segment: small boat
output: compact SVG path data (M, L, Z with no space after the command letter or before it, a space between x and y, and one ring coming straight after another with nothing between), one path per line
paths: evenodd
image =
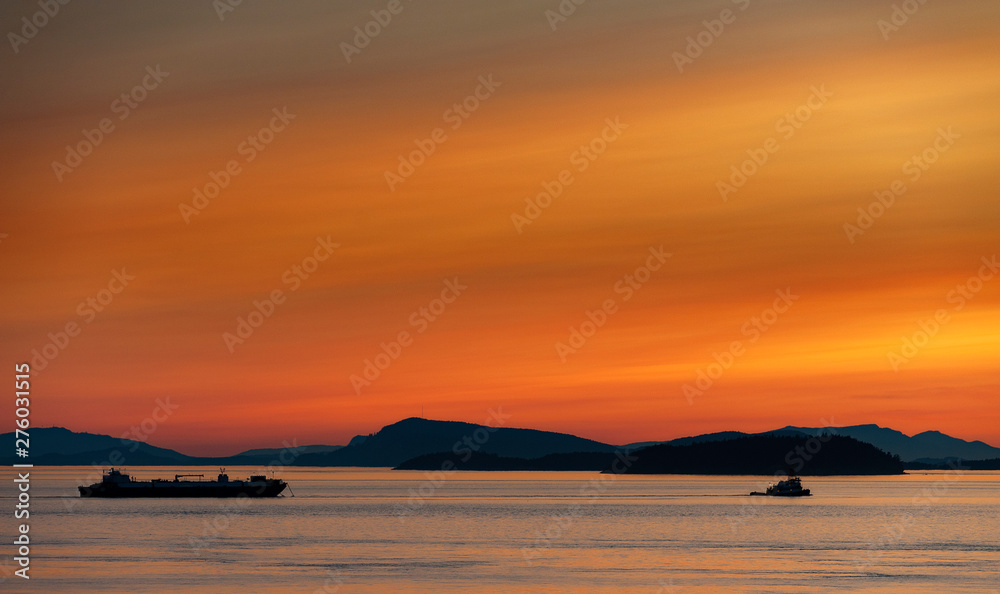
M109 472L104 474L101 482L85 487L78 487L81 497L98 497L111 498L134 497L165 497L169 498L186 497L276 497L288 484L279 479L269 479L263 475L251 475L248 480L230 480L223 468L216 480L181 480L182 477L204 477L204 475L175 475L174 479L153 479L149 481L136 480L126 473L111 467Z
M801 485L801 480L798 476L790 475L787 479L768 486L765 492L753 492L749 494L752 496L779 496L786 497L809 496L811 495L810 489L803 489Z

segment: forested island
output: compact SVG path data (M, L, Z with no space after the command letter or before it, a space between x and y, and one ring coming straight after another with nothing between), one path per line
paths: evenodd
M776 435L753 435L725 441L704 442L681 446L666 444L651 446L633 454L637 459L624 469L625 474L734 474L771 475L788 471L807 476L838 475L892 475L904 473L903 463L898 456L887 453L870 444L848 437L833 435L807 437Z
M892 475L904 473L903 464L899 457L849 437L833 435L816 436L753 435L734 439L679 445L661 444L629 452L588 452L553 454L536 458L503 457L479 452L464 452L461 456L451 452L428 454L409 459L395 468L401 470L550 471L588 470L619 474L773 475L790 471L804 476L838 475Z

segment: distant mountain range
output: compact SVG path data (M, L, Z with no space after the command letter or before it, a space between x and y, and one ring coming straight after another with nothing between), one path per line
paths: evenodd
M821 428L787 427L757 434L729 431L681 438L663 442L643 442L616 446L567 434L529 429L484 426L460 422L408 418L385 427L373 434L355 436L346 446L322 445L298 446L291 457L287 449L272 448L252 449L228 457L197 457L131 440L124 440L105 435L73 432L60 427L31 429L31 457L27 460L13 457L14 433L0 434L0 442L9 444L0 457L1 464L28 462L38 465L159 466L203 465L271 465L280 459L282 464L302 466L355 466L396 467L419 456L450 453L466 459L476 454L487 465L490 457L530 460L560 454L630 451L657 445L681 446L738 439L753 435L815 436L829 434L851 437L899 457L913 468L929 468L939 466L950 460L981 460L1000 459L1000 449L978 441L969 442L932 430L912 436L876 425Z
M967 441L949 436L937 431L926 431L912 436L908 436L898 431L872 424L825 429L817 428L786 427L774 433L803 433L813 435L826 432L851 437L876 446L885 451L898 455L905 462L928 460L958 459L967 460L977 460L1000 457L1000 449L989 445L981 441Z
M416 456L441 452L456 452L464 457L474 452L519 458L534 458L550 454L581 452L614 452L615 446L566 434L538 430L483 426L460 422L430 420L418 418L408 418L383 428L377 433L364 437L354 437L349 445L332 452L305 454L298 457L295 465L322 466L353 466L394 467Z
M279 449L249 450L234 456L220 457L199 457L185 455L174 450L152 446L140 441L121 439L105 435L75 432L59 427L30 429L30 458L24 459L11 456L0 456L0 464L7 465L26 462L40 466L68 465L97 466L101 467L130 465L137 466L246 465L251 466L272 464ZM8 444L5 453L14 451L15 433L0 434L0 443ZM340 446L303 446L300 451L326 451L331 448L335 449Z
M958 459L963 460L979 460L1000 458L1000 449L989 445L981 441L967 441L935 431L927 431L912 436L908 436L898 431L872 424L841 427L811 428L790 426L761 433L781 435L806 435L813 436L831 434L846 436L871 444L888 453L897 455L905 462L939 462ZM730 431L677 439L666 442L675 446L708 441L717 441L737 438L751 434Z

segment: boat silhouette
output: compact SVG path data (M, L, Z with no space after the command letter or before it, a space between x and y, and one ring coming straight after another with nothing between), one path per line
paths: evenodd
M782 480L768 486L765 492L751 492L750 496L779 496L784 497L811 496L810 489L803 489L801 485L801 479L791 474L786 480Z
M127 473L112 467L108 472L103 475L102 481L86 487L82 486L78 487L81 497L98 497L113 498L136 497L235 497L239 496L254 497L275 497L287 487L287 483L279 479L270 479L263 475L252 475L246 480L231 480L223 468L216 480L180 480L184 477L204 477L204 474L178 474L172 479L154 479L147 481L136 480Z

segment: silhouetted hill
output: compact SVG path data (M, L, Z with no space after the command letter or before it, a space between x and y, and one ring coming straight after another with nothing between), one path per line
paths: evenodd
M672 445L690 445L695 443L699 443L715 441L725 441L747 436L747 433L736 431L725 431L675 439L664 443Z
M395 467L417 456L441 452L456 452L463 457L466 453L477 452L517 458L534 458L553 453L588 452L610 452L615 450L614 446L571 435L537 430L500 427L494 428L469 423L409 418L390 425L363 439L356 438L347 446L332 452L301 455L293 464L305 466L383 466Z
M492 454L480 453L457 455L451 452L441 452L419 456L401 463L395 470L442 470L495 471L600 471L609 466L615 459L615 453L599 452L580 452L551 454L538 458L529 459L512 457L503 457Z
M904 463L904 467L909 470L1000 470L1000 457L995 459L977 460L937 459L923 459Z
M58 455L69 455L95 451L122 449L167 458L186 458L187 456L173 450L151 446L143 442L119 439L106 435L74 432L60 427L34 428L29 430L30 440L30 452L32 458L49 454ZM10 444L11 448L5 448L4 454L13 451L15 432L0 434L0 443Z
M235 456L249 456L274 458L282 455L285 450L284 448L258 448L241 452ZM345 446L315 445L309 445L305 446L295 446L295 450L300 454L330 452L341 448Z
M621 460L630 462L631 466L626 472L641 474L775 474L791 469L803 475L848 475L901 474L904 468L898 458L852 438L832 436L824 442L798 436L757 435L738 437L728 435L721 441L696 441L687 445L661 444L632 452L631 457ZM598 452L585 452L553 454L537 458L505 457L481 453L457 455L452 452L440 452L416 457L397 466L398 470L544 471L593 470L608 470L621 454ZM619 462L617 470L624 466Z
M132 452L127 448L112 449L68 454L45 454L38 456L32 455L28 461L37 466L96 466L100 467L119 466L235 466L244 465L250 466L270 464L272 457L249 456L213 457L171 456L161 456L147 451L139 450ZM0 464L9 464L25 462L27 460L10 458L0 458Z
M347 446L314 445L300 447L292 464L308 466L397 466L415 457L427 454L458 451L468 453L480 448L480 452L508 458L535 459L554 453L597 452L638 449L644 446L668 445L675 446L735 440L750 436L736 430L680 438L664 442L641 442L618 447L562 433L501 427L495 431L488 427L467 423L410 418L387 426L375 434L355 436ZM31 459L25 460L13 457L15 436L13 432L0 435L0 443L8 443L8 449L0 449L0 464L28 462L41 465L104 465L115 451L126 460L122 464L175 466L182 465L269 465L280 455L286 464L284 450L273 448L252 449L229 457L196 457L141 442L53 427L31 429ZM971 442L951 437L936 431L928 431L910 437L900 432L874 425L858 425L847 427L818 428L788 427L754 435L812 436L829 434L851 437L901 457L910 463L919 462L938 468L949 460L977 461L989 467L989 460L1000 458L1000 449L978 441Z
M105 435L75 432L59 427L29 429L30 456L27 460L9 455L14 452L15 432L0 434L0 444L8 444L0 458L0 464L6 465L27 462L40 466L64 465L105 466L131 465L136 466L234 465L268 465L276 458L269 455L242 455L223 457L201 457L189 456L170 449L152 446L140 441L120 439Z
M112 460L124 459L126 464L143 465L172 465L193 464L193 458L172 450L153 446L137 441L120 439L105 435L75 432L59 427L29 429L30 458L26 460L12 456L14 451L15 433L7 433L0 435L0 443L8 445L3 448L0 464L28 462L37 465L103 465L113 456Z
M636 459L624 472L634 474L732 474L769 475L783 472L790 468L801 475L866 475L903 473L903 465L899 458L873 446L848 437L833 435L826 437L824 442L805 437L772 435L753 435L724 441L703 442L686 445L660 444L631 453Z
M844 427L818 428L787 427L770 432L776 434L800 434L813 435L828 433L850 437L873 445L887 452L899 455L903 461L912 461L924 458L942 459L947 458L957 458L969 460L980 460L1000 457L1000 449L989 445L981 441L967 441L949 436L937 431L928 431L917 434L911 437L900 432L872 424Z

